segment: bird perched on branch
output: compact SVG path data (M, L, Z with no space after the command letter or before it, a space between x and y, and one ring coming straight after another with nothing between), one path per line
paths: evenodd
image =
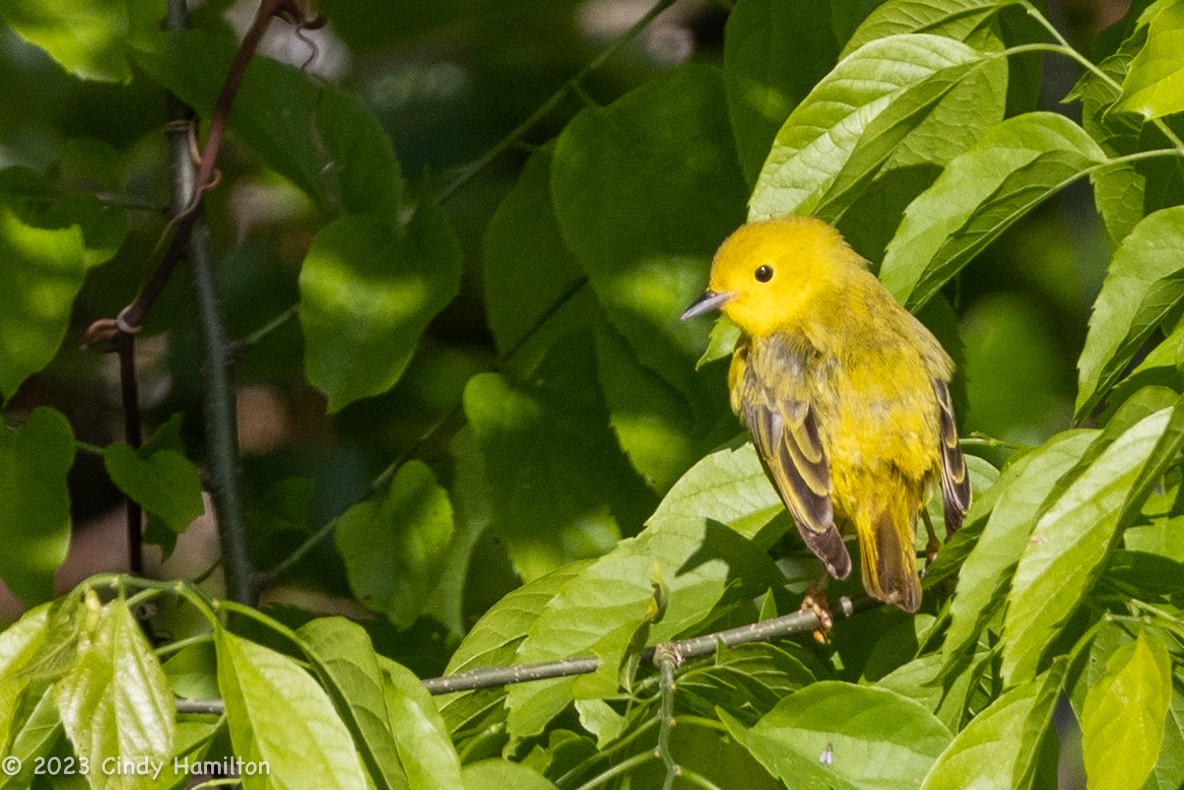
M683 313L684 320L719 308L742 332L729 369L730 404L749 430L767 473L809 547L834 578L848 577L852 563L842 535L854 531L860 547L863 584L869 595L914 613L922 601L915 546L915 526L940 478L947 535L959 528L971 497L968 474L958 439L948 386L954 364L927 328L899 305L868 270L866 263L829 224L810 217L788 217L746 224L724 241L713 261L708 290ZM927 516L931 555L938 544Z

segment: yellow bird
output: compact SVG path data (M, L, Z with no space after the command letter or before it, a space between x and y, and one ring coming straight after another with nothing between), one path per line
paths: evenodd
M928 329L894 300L867 268L867 264L829 224L810 217L787 217L743 225L722 244L713 261L708 290L683 313L684 320L719 308L743 332L730 364L729 383L731 406L748 428L767 472L806 543L834 578L847 578L852 564L842 536L854 529L860 547L863 584L870 595L914 613L922 600L916 564L915 526L940 476L947 534L960 527L971 493L948 388L954 364ZM937 550L930 526L930 550Z

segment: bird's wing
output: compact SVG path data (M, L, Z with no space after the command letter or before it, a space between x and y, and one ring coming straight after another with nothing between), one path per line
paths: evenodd
M805 543L824 564L831 575L840 579L847 578L851 569L851 559L840 534L834 524L829 464L820 440L815 416L807 401L782 401L777 403L744 402L742 409L742 417L755 441L760 456L781 498L792 516Z
M940 380L934 380L934 387L940 409L940 443L941 477L945 522L947 534L951 534L960 527L971 500L970 481L962 451L958 441L955 418L949 392L946 383Z

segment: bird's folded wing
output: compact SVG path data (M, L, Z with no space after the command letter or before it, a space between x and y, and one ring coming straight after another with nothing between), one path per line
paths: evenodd
M958 440L955 418L951 400L947 385L939 380L934 380L934 387L940 409L940 442L941 476L945 522L947 534L951 534L960 527L971 500L970 482L964 458Z
M811 550L824 564L831 575L837 578L846 578L851 569L851 559L840 534L834 523L829 465L820 440L814 413L805 401L784 401L779 403L744 403L742 416L757 446L758 452L780 496L794 520L803 539Z

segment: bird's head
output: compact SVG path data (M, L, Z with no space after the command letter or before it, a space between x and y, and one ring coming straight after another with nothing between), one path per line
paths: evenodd
M783 217L743 225L727 238L717 252L712 264L708 290L682 314L684 320L718 308L749 337L763 337L804 319L804 311L819 308L815 298L821 289L833 284L844 269L853 266L862 268L865 264L831 225L811 217Z

